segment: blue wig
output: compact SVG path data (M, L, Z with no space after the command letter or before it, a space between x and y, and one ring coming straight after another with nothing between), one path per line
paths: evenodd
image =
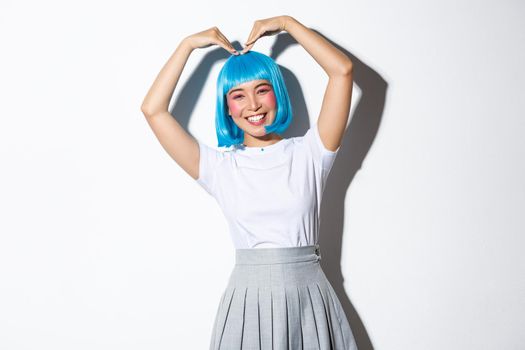
M273 123L265 127L267 133L274 133L280 134L284 132L290 124L292 119L292 108L282 74L278 66L272 58L268 56L258 52L251 50L241 55L233 55L228 58L218 75L217 84L217 100L215 124L219 147L225 146L227 147L243 143L244 139L244 131L237 126L229 115L226 95L231 88L249 81L264 79L269 81L273 88L276 99L276 117Z

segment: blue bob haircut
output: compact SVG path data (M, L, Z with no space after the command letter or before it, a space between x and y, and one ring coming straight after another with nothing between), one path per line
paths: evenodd
M281 72L278 66L272 58L268 56L258 52L251 50L241 55L232 55L227 59L219 73L217 81L217 100L215 124L219 147L228 147L233 145L242 144L244 140L244 131L237 126L229 115L226 95L231 88L249 81L264 79L269 81L273 88L276 99L276 117L273 123L265 127L267 134L273 132L280 134L286 130L292 121L292 109L286 86Z

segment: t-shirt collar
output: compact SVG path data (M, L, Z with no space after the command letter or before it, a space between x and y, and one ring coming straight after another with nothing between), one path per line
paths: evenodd
M239 153L246 154L266 154L271 153L283 147L283 146L288 139L284 138L277 142L268 146L260 147L249 147L242 144L237 145L236 148L238 149Z

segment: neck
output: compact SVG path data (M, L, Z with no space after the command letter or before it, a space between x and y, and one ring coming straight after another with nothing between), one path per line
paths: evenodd
M247 134L245 134L244 138L243 145L247 147L264 147L269 146L278 142L283 139L282 137L277 134L273 133L272 134L268 134L261 137L257 137Z

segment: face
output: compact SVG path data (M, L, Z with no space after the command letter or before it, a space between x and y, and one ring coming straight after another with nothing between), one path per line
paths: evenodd
M227 99L228 111L236 125L246 133L256 137L265 135L266 133L264 126L272 124L276 115L276 100L273 88L268 80L253 80L234 87L227 92Z

